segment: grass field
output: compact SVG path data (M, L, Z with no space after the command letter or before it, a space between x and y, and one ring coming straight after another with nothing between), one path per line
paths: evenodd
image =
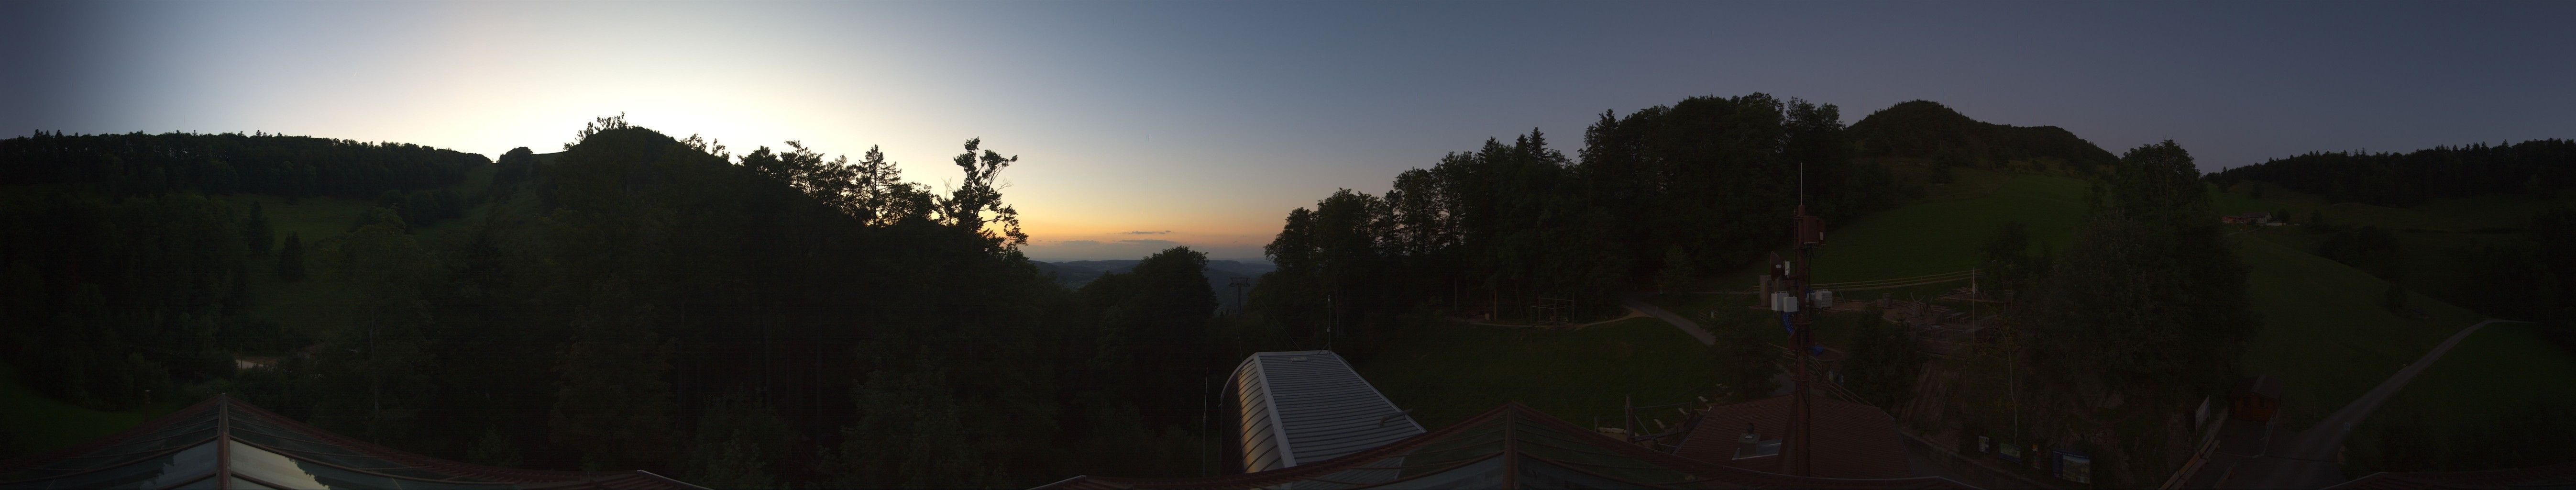
M2063 251L2083 213L2088 186L2085 181L2067 178L2017 175L1987 196L1916 204L1874 214L1830 231L1826 246L1819 251L1812 279L1817 282L1837 282L1908 277L1959 271L1973 268L1979 259L1978 251L2005 222L2020 221L2031 229L2035 248L2041 246Z
M1764 341L1784 346L1788 344L1788 333L1779 325L1776 313L1749 308L1752 295L1736 294L1664 294L1645 297L1649 303L1699 322L1703 328L1713 329L1730 328L1749 329ZM1857 330L1853 327L1864 314L1856 312L1828 312L1817 317L1817 341L1823 345L1835 348L1848 348ZM1945 288L1949 286L1928 286L1924 288ZM1901 299L1910 294L1898 294Z
M2542 402L2576 407L2576 385L2576 359L2542 337L2542 325L2529 323L2494 323L2469 336L2392 398L2389 403L2401 410L2418 407L2439 413L2490 414L2515 402ZM2479 420L2454 418L2434 422L2436 434L2444 432L2445 425L2454 427ZM2513 394L2499 399L2495 394Z
M1579 425L1592 423L1597 416L1603 425L1617 427L1624 397L1632 395L1639 406L1693 401L1716 393L1720 369L1709 349L1667 324L1648 317L1567 331L1436 323L1398 335L1379 351L1387 353L1355 366L1370 383L1401 407L1416 410L1414 418L1427 428L1438 429L1513 400ZM1666 423L1679 422L1678 414L1664 413Z
M2084 180L2059 177L2005 174L1974 169L1959 171L1956 188L1936 193L1922 202L1874 214L1833 230L1817 254L1813 281L1832 282L1910 277L1973 269L1980 257L1979 249L2007 222L2020 221L2030 228L2035 246L2063 251L2083 214L2089 186ZM1697 319L1712 310L1724 312L1753 311L1743 307L1751 298L1742 295L1667 294L1648 297L1647 302ZM1968 284L1967 282L1849 293L1845 298L1874 299L1885 293L1899 299L1925 299ZM1829 315L1819 332L1819 342L1829 346L1847 346L1850 315ZM1714 279L1713 288L1749 291L1763 266L1759 265ZM1785 332L1766 324L1760 329L1768 340L1786 342ZM1745 321L1731 316L1722 320Z
M2386 379L2404 364L2415 361L2443 339L2484 317L2469 311L2428 298L2414 298L2409 304L2434 315L2431 319L2419 320L2397 316L2379 305L2387 283L2360 271L2274 242L2254 233L2231 237L2231 244L2249 269L2254 309L2263 316L2263 327L2249 340L2244 362L2252 373L2273 375L2285 380L2283 416L2296 428L2320 419Z
M2351 444L2356 454L2372 454L2379 450L2382 427L2395 418L2424 413L2425 430L2439 440L2483 428L2494 429L2505 415L2533 403L2546 403L2564 407L2576 406L2576 379L2576 357L2542 338L2540 325L2525 323L2492 323L2461 342L2386 402L2372 417L2356 427ZM2461 441L2441 441L2443 447L2456 447Z
M0 459L60 449L108 435L177 409L179 405L167 404L119 412L105 412L74 406L39 393L19 380L17 372L8 363L0 363L0 420L11 421L3 426L7 433L0 433ZM19 423L25 421L43 421L43 423Z
M296 233L306 248L307 278L293 283L283 282L275 272L275 255L252 259L250 275L253 295L252 316L274 320L283 326L319 338L352 321L347 307L359 298L324 266L316 244L349 232L360 215L375 207L375 201L334 198L301 198L290 204L284 197L264 195L231 195L220 199L245 206L252 201L259 202L274 228L280 244L289 233ZM467 171L465 183L448 189L468 198L482 194L490 185L495 169L489 165ZM469 218L457 218L416 226L412 232L427 247L438 236L464 227ZM467 211L466 216L477 216L491 204L485 203Z
M2260 371L2308 381L2291 387L2292 403L2283 409L2294 424L2317 419L2379 382L2401 364L2415 360L2446 336L2486 317L2443 300L2474 300L2461 296L2476 290L2469 252L2484 244L2526 243L2520 230L2530 213L2547 207L2576 205L2576 195L2544 200L2525 196L2495 195L2433 200L2411 208L2396 208L2354 203L2330 203L2321 197L2273 188L2264 189L2264 199L2253 199L2248 183L2216 196L2221 212L2288 209L2302 225L2315 210L2337 226L2371 225L2394 231L2404 260L2397 276L2414 295L2408 305L2435 314L2432 320L2401 319L2376 307L2387 283L2360 271L2308 254L2327 236L2297 227L2270 228L2240 236L2239 253L2254 264L2258 309L2267 315L2267 329L2257 339L2247 363ZM2576 386L2576 356L2542 342L2531 324L2495 324L2470 337L2388 402L2382 413L2422 412L2438 434L2490 421L2496 412L2539 396L2576 401L2576 392L2518 389L2531 386ZM2262 358L2263 350L2324 349L2292 358ZM2324 343L2305 341L2322 335L2334 340ZM2375 416L2364 424L2374 426L2383 418ZM2375 435L2364 430L2356 438Z
M276 254L251 260L249 275L254 299L250 309L250 316L278 321L282 326L318 337L333 329L350 323L346 306L357 299L351 289L343 286L322 264L315 244L348 232L359 215L374 207L373 201L332 198L303 198L290 205L283 197L263 195L232 195L221 199L244 205L252 201L259 201L281 244L290 233L296 234L305 248L307 279L292 283L281 281L276 274Z
M2254 305L2266 322L2249 343L2245 363L2254 374L2272 374L2289 381L2287 415L2294 424L2315 420L2363 393L2452 333L2484 317L2421 295L2409 303L2434 315L2429 321L2402 318L2379 307L2386 283L2363 272L2307 253L2315 238L2296 227L2252 229L2229 240L2249 269ZM2078 179L2014 175L1988 193L1914 204L1873 215L1836 229L1818 255L1817 281L1826 282L1915 276L1967 269L1977 260L1978 250L2005 221L2020 221L2030 226L2035 242L2063 252L2082 216L2088 184ZM2212 188L2213 209L2223 213L2291 210L2298 214L2323 201L2277 189L2266 189L2266 197L2280 196L2295 202L2261 200ZM1687 315L1742 309L1739 295L1655 295L1649 301ZM2381 208L2354 217L2413 224L2429 222L2431 215L2422 211ZM1959 284L1890 290L1901 298L1932 295ZM1747 289L1753 285L1748 271L1720 279L1720 288ZM1825 343L1833 345L1834 320L1826 320ZM1847 293L1853 298L1876 298L1878 291ZM1765 328L1766 336L1780 337L1778 328ZM2480 203L2458 203L2450 208L2473 207Z
M2261 200L2250 197L2258 183L2241 183L2226 192L2213 195L2221 212L2289 211L2291 220L2301 225L2266 229L2262 233L2272 241L2311 253L2329 236L2307 229L2312 214L2321 211L2329 223L2338 227L2369 225L2392 231L2401 250L2397 276L2411 291L2472 309L2496 307L2488 298L2475 297L2482 279L2473 275L2478 270L2473 253L2485 246L2530 246L2523 229L2530 214L2545 208L2576 206L2576 193L2548 200L2516 195L2489 195L2431 200L2415 207L2397 208L2355 203L2328 203L2324 198L2266 186ZM2488 314L2513 315L2516 311L2508 307Z

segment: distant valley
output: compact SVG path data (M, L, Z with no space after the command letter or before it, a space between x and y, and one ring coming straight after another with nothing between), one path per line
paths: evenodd
M1241 305L1236 293L1230 286L1232 277L1250 278L1253 283L1257 283L1261 275L1276 270L1276 265L1267 262L1244 260L1209 260L1203 274L1216 295L1221 309L1233 310ZM1130 272L1142 259L1052 262L1034 262L1042 272L1053 274L1056 282L1071 288L1078 288L1105 274Z

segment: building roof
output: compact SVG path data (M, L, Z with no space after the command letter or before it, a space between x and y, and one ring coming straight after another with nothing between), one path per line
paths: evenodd
M2488 471L2377 473L2325 488L2332 489L2527 489L2576 487L2576 462L2536 467Z
M1236 396L1244 469L1257 472L1336 458L1424 433L1424 429L1353 370L1343 358L1328 350L1255 353L1241 363L1231 379L1229 396Z
M1659 452L1595 433L1516 403L1508 403L1458 424L1334 459L1269 471L1214 477L1149 479L1077 476L1038 488L1063 489L1254 488L1907 488L1970 488L1955 481L1937 477L1878 479L1846 479L1799 477L1710 464Z
M218 396L111 436L54 452L0 461L0 489L115 488L201 488L208 489L317 488L512 488L703 489L644 471L586 472L523 470L461 463L412 454L330 433L224 395Z
M1817 477L1872 479L1901 478L1912 476L1903 442L1893 419L1877 407L1820 397L1809 397L1810 474ZM1782 457L1774 455L1737 459L1736 455L1739 438L1749 423L1763 441L1781 439L1787 432L1793 395L1785 395L1708 409L1674 453L1678 456L1725 466L1774 473L1784 472Z

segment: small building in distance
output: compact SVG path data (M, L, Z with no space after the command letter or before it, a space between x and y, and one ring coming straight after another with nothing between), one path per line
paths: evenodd
M2234 215L2222 216L2222 223L2229 224L2241 224L2268 225L2273 222L2273 218L2272 213L2259 211L2243 213Z
M1425 433L1425 429L1354 371L1344 359L1329 350L1260 352L1246 358L1227 380L1220 399L1229 409L1222 411L1228 429L1218 432L1234 436L1233 444L1224 444L1226 466L1234 473L1261 472L1291 467L1352 454Z

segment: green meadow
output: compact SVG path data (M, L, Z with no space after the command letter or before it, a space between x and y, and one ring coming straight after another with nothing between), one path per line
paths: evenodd
M2359 270L2304 252L2314 238L2297 226L2242 229L2228 240L2247 268L2254 307L2263 317L2263 326L2249 342L2243 361L2250 374L2270 374L2288 381L2286 413L2294 425L2312 422L2359 396L2451 334L2483 318L2472 311L2419 295L2408 304L2433 315L2430 319L2405 318L2379 306L2387 283ZM1979 249L2005 221L2019 221L2030 227L2035 245L2063 252L2083 216L2089 184L2076 178L1961 172L1959 185L1985 193L1960 192L1872 215L1834 229L1817 258L1817 281L1830 282L1919 276L1972 268L1978 259ZM1698 319L1710 311L1722 312L1719 324L1764 325L1743 295L1693 293L1651 296L1649 302ZM2214 210L2223 213L2290 210L2300 215L2323 200L2277 189L2267 190L2266 197L2292 200L2284 203L2211 188ZM2351 219L2430 225L2436 212L2381 208ZM1883 292L1901 299L1928 297L1965 283L1846 293L1845 298L1873 299ZM2455 402L2437 410L2466 410L2475 404L2508 401L2512 392L2456 393ZM2567 358L2564 352L2529 350L2513 352L2500 362L2550 363ZM1717 279L1719 289L1751 289L1752 270ZM1833 334L1839 316L1828 316L1822 332L1826 345L1836 345ZM2500 224L2475 222L2444 227L2465 234L2472 227ZM1783 337L1778 328L1760 328L1767 337ZM2440 202L2450 208L2474 207L2481 204ZM2534 204L2519 201L2507 203L2525 209Z
M1632 395L1639 406L1692 402L1718 393L1719 366L1708 348L1666 323L1650 318L1636 318L1574 330L1552 331L1534 328L1433 323L1392 335L1378 357L1355 364L1361 375L1400 407L1416 410L1414 418L1427 428L1437 429L1509 402L1517 402L1576 424L1591 424L1597 418L1603 426L1617 427L1624 399ZM1667 424L1680 422L1678 414L1666 409L1658 413Z

